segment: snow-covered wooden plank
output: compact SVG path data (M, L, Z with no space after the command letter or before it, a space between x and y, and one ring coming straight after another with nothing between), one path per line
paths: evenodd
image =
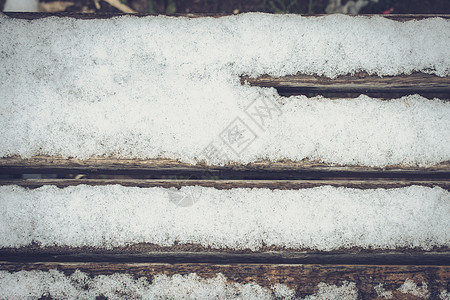
M376 167L335 165L312 161L280 161L276 162L266 161L260 161L247 164L240 164L236 163L222 166L203 164L190 164L171 159L152 159L148 160L108 158L101 157L82 160L57 156L35 156L30 158L10 157L0 158L0 174L19 173L51 173L66 172L114 174L146 174L179 176L181 178L186 175L194 178L211 177L218 176L224 178L243 176L254 179L325 178L339 177L394 178L406 178L447 179L450 175L450 162L445 162L431 166L424 167L395 165L383 168Z
M397 188L415 185L430 187L438 186L446 190L450 190L450 181L445 179L441 180L409 180L393 179L389 180L383 179L370 179L366 180L358 179L354 179L306 180L252 180L214 179L211 175L211 179L178 179L174 177L173 179L69 179L0 179L0 185L16 185L28 188L37 188L46 185L53 185L61 188L83 184L95 186L100 185L116 185L146 188L151 187L176 188L180 188L184 186L194 186L213 187L217 189L248 188L263 188L285 190L293 189L312 188L327 185L335 187L344 187L360 189L366 189L387 188L385 189Z
M449 160L448 119L450 108L448 101L432 100L415 95L384 101L362 95L356 99L333 100L324 98L309 98L305 96L281 97L273 89L241 85L240 75L256 77L267 74L276 77L298 74L316 74L332 78L361 71L380 76L389 76L422 72L447 77L450 63L447 53L450 24L446 18L430 18L413 22L397 22L380 17L354 17L338 15L310 18L292 15L243 14L221 18L188 19L184 18L150 17L146 18L126 17L88 21L68 18L46 18L30 22L0 15L1 38L11 43L1 43L2 64L5 68L0 84L5 92L0 95L1 110L0 123L5 130L0 132L0 156L58 155L83 159L97 156L142 159L170 158L190 163L246 164L265 159L275 162L281 160L301 161L307 159L334 164L385 167L398 164L429 166ZM242 142L231 129L246 133ZM213 147L220 149L219 157L210 157ZM131 31L138 31L139 35L124 34ZM262 113L267 110L271 112L270 117Z
M101 249L108 249L146 243L167 247L192 244L218 250L257 251L268 248L315 252L361 249L376 250L435 251L449 246L449 192L439 187L410 186L396 189L359 189L325 186L308 189L283 190L260 188L219 189L199 186L184 186L179 189L155 187L149 188L128 187L117 185L95 186L80 185L61 188L47 185L36 189L28 189L13 185L0 186L0 204L2 211L0 218L0 248L17 248L37 245L43 248L52 246L71 247L91 247Z
M99 295L111 298L119 298L156 297L178 299L182 297L217 298L273 299L277 297L284 299L311 297L307 299L373 299L377 298L398 299L445 299L448 295L448 279L450 275L450 266L390 266L382 265L366 266L344 265L323 265L219 264L159 264L137 263L122 264L98 263L22 263L0 262L0 294L6 298L24 295L30 297L30 293L37 298L44 296L52 296L62 298L78 298L82 295L89 295L89 299Z
M247 182L247 186L237 181L227 181L222 187L220 181L141 180L142 187L129 180L130 186L66 186L62 190L46 184L38 189L26 189L16 186L0 186L0 200L3 210L0 220L0 256L11 261L90 261L133 262L214 262L329 263L376 264L450 264L450 252L448 240L448 191L435 187L413 186L394 189L380 189L376 182L368 190L354 189L337 184L338 188L327 186L311 189L301 188L296 181L282 181L281 189L266 189L277 187L270 181ZM119 183L103 180L96 183ZM324 183L337 181L318 181Z

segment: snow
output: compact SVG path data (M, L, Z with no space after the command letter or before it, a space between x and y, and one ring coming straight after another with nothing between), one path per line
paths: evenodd
M406 294L410 294L423 299L427 299L429 296L428 287L426 282L422 282L422 283L421 287L418 287L416 283L412 280L410 279L406 279L404 283L398 289L401 293Z
M393 297L393 293L390 291L386 291L384 288L382 283L379 283L381 284L375 286L374 288L376 292L378 297L380 298L387 299L392 299Z
M201 161L221 165L231 162L247 163L263 159L274 161L288 159L297 161L305 159L317 160L332 164L356 164L370 166L403 165L430 165L450 160L450 102L430 100L414 95L390 101L384 101L362 96L356 99L334 100L301 96L286 98L279 96L274 89L241 85L239 75L266 75L279 76L300 73L334 77L363 70L380 76L402 74L418 71L448 76L450 71L450 20L435 18L401 23L379 17L353 17L338 15L314 18L291 15L272 15L252 13L220 18L120 17L107 20L79 20L55 17L31 21L15 19L0 15L0 115L0 157L12 156L59 155L84 159L94 156L109 156L146 159L163 157L194 163ZM244 134L250 141L237 150L226 140L224 131L236 118L249 129ZM261 127L250 118L252 106L259 101L264 101L278 107L277 113ZM212 144L221 154L212 158L203 150Z
M350 282L344 281L341 287L338 287L334 285L328 285L322 282L318 284L319 290L317 294L312 295L305 297L305 300L312 300L333 299L337 300L340 299L345 300L358 299L358 291L354 282Z
M0 271L0 299L9 299L38 298L51 295L55 299L93 299L97 296L103 295L109 299L201 299L295 299L295 291L282 284L277 284L270 289L252 282L244 284L233 282L228 282L226 277L219 273L214 278L204 279L193 273L186 275L156 275L150 283L145 276L135 279L130 275L117 273L110 275L102 275L91 277L86 273L76 270L72 275L68 276L57 270L51 270L47 272L39 271L22 271L11 273L4 271ZM340 286L319 283L317 293L306 297L305 300L324 299L357 300L357 291L355 283L345 282Z
M355 282L342 281L339 286L322 282L317 285L317 292L304 298L296 298L295 290L303 287L289 287L284 284L278 283L269 287L263 287L254 282L244 283L233 282L220 273L216 273L214 277L206 279L201 277L194 273L184 275L176 274L172 276L157 274L151 278L143 277L138 278L126 273L114 273L110 275L101 275L93 276L78 270L69 275L55 269L47 271L24 271L14 272L0 271L0 299L36 299L50 296L54 299L93 299L98 296L104 296L110 299L210 299L293 299L316 300L322 299L335 300L349 300L358 299L358 289ZM409 294L426 300L429 296L427 285L424 281L420 287L412 280L408 278L397 290L404 294ZM381 282L375 288L379 297L389 299L393 297L392 292L386 292ZM440 299L448 299L449 292L442 290L439 295Z
M301 249L312 249L326 251L356 247L368 249L394 249L400 247L428 249L450 246L450 192L438 187L431 188L416 186L394 189L382 189L364 190L326 186L308 189L292 190L278 190L241 188L225 190L194 186L187 186L180 189L126 187L117 185L101 186L89 186L81 185L60 189L52 185L30 190L15 186L0 186L0 247L20 247L36 243L42 246L66 246L77 247L86 246L109 248L139 243L152 243L162 246L191 243L218 249L244 249L259 250L263 245ZM190 206L176 205L174 194L193 198Z
M439 296L440 299L443 300L450 300L450 292L447 292L447 290L442 290Z

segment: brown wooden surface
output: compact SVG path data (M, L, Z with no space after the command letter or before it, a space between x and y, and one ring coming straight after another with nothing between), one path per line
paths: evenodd
M163 274L170 276L177 274L184 275L194 273L203 278L214 278L218 273L222 273L229 282L246 283L252 282L268 288L278 283L284 284L295 290L297 297L304 297L317 292L319 283L323 282L329 285L341 286L343 281L354 282L358 290L358 299L377 299L377 294L374 287L381 283L386 290L393 292L394 299L418 299L410 294L402 294L396 290L408 279L414 281L417 285L421 286L423 282L427 284L430 299L439 299L440 292L449 288L450 266L410 266L362 265L358 266L352 265L313 265L307 264L301 265L239 264L159 264L137 263L130 264L92 263L14 263L2 261L0 265L0 270L6 270L12 272L23 270L38 270L47 271L51 269L57 269L69 275L78 269L93 276L100 275L109 275L117 272L129 274L137 278L146 276L149 281L156 275Z
M391 166L381 168L358 166L331 166L324 163L308 161L295 162L291 161L283 161L275 162L263 161L251 163L246 165L232 164L225 166L212 166L204 164L198 164L194 165L169 159L136 160L132 159L98 158L93 158L85 160L71 159L61 157L37 156L29 159L22 159L18 157L0 158L0 174L27 173L59 173L63 172L84 174L89 173L118 174L152 174L160 178L164 175L190 175L195 174L198 178L220 176L221 178L242 176L238 179L250 178L255 179L287 179L294 178L311 179L324 179L337 177L366 178L413 178L417 180L443 179L447 181L450 177L450 161L429 167Z
M291 76L276 77L264 76L253 78L246 76L241 77L241 82L256 86L276 88L280 94L290 95L291 94L327 94L331 93L336 96L343 93L356 95L363 94L376 94L377 97L387 98L393 98L392 93L397 97L404 95L409 95L417 93L423 96L436 97L446 99L450 99L450 77L440 77L433 75L421 73L415 73L410 75L390 76L381 77L374 75L369 75L365 72L361 72L353 75L340 76L334 79L318 76L300 74ZM341 97L345 98L346 94Z
M28 19L38 19L52 16L61 17L70 17L80 19L103 19L126 15L130 15L130 14L120 13L99 13L95 14L83 13L76 13L64 12L54 13L34 12L36 13L28 12L4 12L5 15L15 18ZM446 19L450 18L450 14L381 14L377 15L358 15L361 16L377 16L393 20L400 21L418 20L428 18L438 17ZM191 18L206 17L218 17L229 16L233 14L213 13L177 13L177 14L170 15L174 17L187 17ZM131 14L138 17L155 16L155 14ZM328 16L323 14L318 14L314 15L301 15L305 17L313 17Z
M53 185L61 188L83 184L95 186L102 185L117 185L138 187L145 188L154 187L173 188L180 188L184 186L194 186L213 187L217 189L248 188L262 188L286 190L297 189L310 188L328 185L336 187L344 187L361 189L392 188L398 188L415 185L430 187L438 186L450 191L450 180L350 180L343 179L339 180L204 180L158 179L4 179L0 179L0 185L16 185L28 188L37 188L46 185Z
M121 263L125 262L170 263L235 263L298 264L362 264L371 265L375 264L392 265L450 265L450 247L443 247L425 251L421 249L401 248L391 250L381 249L367 249L355 248L330 251L319 251L312 249L296 249L271 246L266 246L256 251L248 249L244 250L226 249L216 249L196 244L176 244L172 246L162 246L146 243L142 243L121 247L109 248L87 247L67 247L63 246L43 247L36 245L17 248L0 248L0 257L4 260L19 262L102 262Z

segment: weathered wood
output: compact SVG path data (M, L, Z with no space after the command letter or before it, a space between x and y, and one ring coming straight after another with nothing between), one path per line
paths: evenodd
M243 284L252 282L269 289L277 283L283 284L294 290L297 297L304 297L318 292L318 283L341 286L344 280L355 284L358 291L358 299L374 299L378 297L375 287L381 283L386 291L391 291L394 299L419 299L410 294L403 294L397 290L407 279L413 281L418 285L426 284L430 299L438 299L441 292L448 289L448 281L450 277L450 266L394 266L376 265L372 266L338 265L315 265L309 264L301 265L241 264L159 264L137 263L130 264L92 263L15 263L2 261L0 265L0 270L5 270L11 272L34 270L48 271L55 268L68 276L77 270L87 273L91 276L102 275L110 275L118 272L132 275L134 278L145 277L150 281L157 275L163 274L169 276L177 274L185 275L195 273L202 278L214 278L219 273L223 274L229 283L235 282Z
M132 14L137 13L127 5L123 4L121 1L117 0L103 0L106 2L117 9L125 13L129 13Z
M350 94L357 96L360 94L374 95L384 98L391 98L394 93L396 97L418 93L424 96L441 98L446 99L450 98L450 77L440 77L433 75L421 73L416 73L409 75L389 76L381 77L374 75L370 75L365 72L361 72L353 75L340 76L334 79L321 76L307 75L300 74L296 75L279 77L264 76L253 78L246 76L241 77L241 82L256 86L276 88L280 94L286 95L301 94L327 94L332 93L336 96L343 93Z
M257 251L226 249L215 249L195 244L179 244L164 247L155 244L142 243L121 247L116 247L111 249L92 247L65 247L61 246L45 247L40 247L36 245L17 248L0 248L0 254L1 260L20 262L101 262L124 263L237 263L294 264L336 264L373 265L377 264L390 265L450 265L450 248L444 247L426 251L419 249L404 249L400 248L395 250L375 249L370 250L357 248L335 250L330 252L304 249L302 250L277 247L265 247Z
M341 177L358 179L381 178L399 178L420 180L450 179L450 161L428 167L397 166L390 166L382 168L359 166L333 166L323 163L311 161L302 161L298 162L288 161L280 161L276 162L262 161L251 163L246 165L232 164L224 166L214 166L203 164L189 164L170 159L139 160L135 159L95 158L81 160L56 156L37 156L27 159L23 159L18 157L0 158L0 174L50 173L109 174L144 174L153 178L160 178L167 175L197 179L211 178L218 177L224 179L228 178L243 179L324 179Z
M344 187L362 189L370 189L385 188L385 189L405 187L415 185L430 187L438 186L446 190L450 190L450 180L347 180L343 179L337 180L217 180L213 179L207 180L195 180L177 179L172 179L4 179L0 179L0 185L16 185L28 188L37 188L46 185L53 185L61 188L83 184L95 186L110 185L117 185L138 187L145 188L153 187L174 188L180 188L184 186L194 186L213 187L217 189L248 188L262 188L286 190L310 188L328 185L336 187Z
M142 14L138 13L134 14L116 13L115 12L90 14L84 13L62 12L55 13L39 12L4 12L4 14L10 17L30 20L48 17L68 17L80 19L104 19L127 15L138 16L136 17L156 16L159 14ZM381 14L375 15L373 14L359 15L369 17L376 16L397 21L421 20L422 19L437 17L446 19L450 19L450 14ZM169 15L173 17L186 17L190 18L209 17L221 17L233 15L234 14L218 13L176 13L176 14ZM328 16L325 14L320 14L310 15L304 14L303 17L315 17Z

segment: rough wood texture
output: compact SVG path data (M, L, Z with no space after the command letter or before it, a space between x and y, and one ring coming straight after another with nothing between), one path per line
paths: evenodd
M5 12L4 14L10 17L25 19L38 19L52 16L59 17L70 17L80 19L101 19L117 17L117 16L130 15L130 14L121 13L98 13L94 14L76 13L65 12L53 13L45 13L41 12L37 13L25 12ZM446 19L450 18L450 14L382 14L378 15L358 15L361 16L377 16L393 20L400 21L418 20L427 18L438 17ZM170 16L177 17L187 17L191 18L208 17L220 17L232 15L233 14L213 13L177 13ZM135 16L141 17L150 16L155 16L155 14L131 14ZM314 15L301 15L307 17L314 17L327 16L323 14L318 14Z
M99 262L122 263L226 263L303 264L356 264L372 265L376 264L391 265L450 265L450 248L446 247L435 249L431 251L426 251L419 249L406 249L385 250L381 249L371 250L357 248L343 249L327 252L308 249L287 249L279 247L265 247L257 251L226 249L215 249L202 246L198 244L178 244L168 247L159 246L155 244L143 243L109 249L92 247L65 247L61 246L45 247L40 247L36 245L17 248L0 248L0 257L4 260L18 262Z
M448 180L450 176L450 161L429 167L391 166L383 168L378 168L359 166L331 166L324 163L307 161L294 162L290 161L282 161L276 162L262 161L244 165L232 164L225 166L212 166L204 164L193 165L169 159L138 160L130 159L100 158L93 158L85 160L69 159L61 157L36 156L29 159L22 159L18 157L0 158L0 174L27 173L78 173L82 174L91 173L114 174L144 174L160 178L164 175L178 176L187 176L186 178L196 179L220 177L220 178L255 179L323 179L341 177L358 179L363 178L402 178L431 180L440 179Z
M222 273L229 282L246 283L253 282L262 286L269 288L278 283L284 284L295 290L297 298L317 293L319 283L323 282L329 285L341 286L344 281L355 283L358 291L358 299L376 299L378 296L374 288L381 283L386 291L392 291L394 299L419 299L410 294L403 294L396 290L408 279L413 281L420 286L426 282L430 299L438 299L441 292L448 289L448 281L450 277L450 266L394 266L376 265L372 266L336 265L298 265L240 264L159 264L137 263L130 264L90 263L22 263L0 262L0 270L6 270L12 272L23 270L38 270L47 271L51 269L57 269L70 276L77 269L92 275L109 275L116 272L127 273L137 278L146 276L150 282L155 275L164 274L170 276L177 274L184 275L194 273L203 278L214 278L218 273Z
M416 73L409 75L391 76L381 77L374 75L370 75L364 72L361 72L353 75L340 76L334 79L318 76L300 74L291 76L277 77L264 76L253 78L246 76L241 77L241 82L256 86L267 87L273 87L277 89L279 93L288 95L295 94L322 94L333 93L337 95L340 93L352 93L356 95L363 94L371 94L375 93L379 96L389 97L393 92L396 96L403 95L408 95L417 93L422 95L443 98L450 98L450 77L440 77L433 75L421 73Z
M423 180L347 180L343 179L339 180L199 180L165 179L16 179L4 180L0 179L0 185L16 185L28 188L37 188L46 185L54 185L61 188L83 184L95 186L100 185L112 185L132 186L146 188L151 187L176 188L180 188L184 186L194 186L213 187L217 189L248 188L263 188L284 190L310 188L326 185L337 187L345 187L361 189L392 188L397 188L416 185L431 187L438 186L450 191L450 180L431 180L427 181Z

